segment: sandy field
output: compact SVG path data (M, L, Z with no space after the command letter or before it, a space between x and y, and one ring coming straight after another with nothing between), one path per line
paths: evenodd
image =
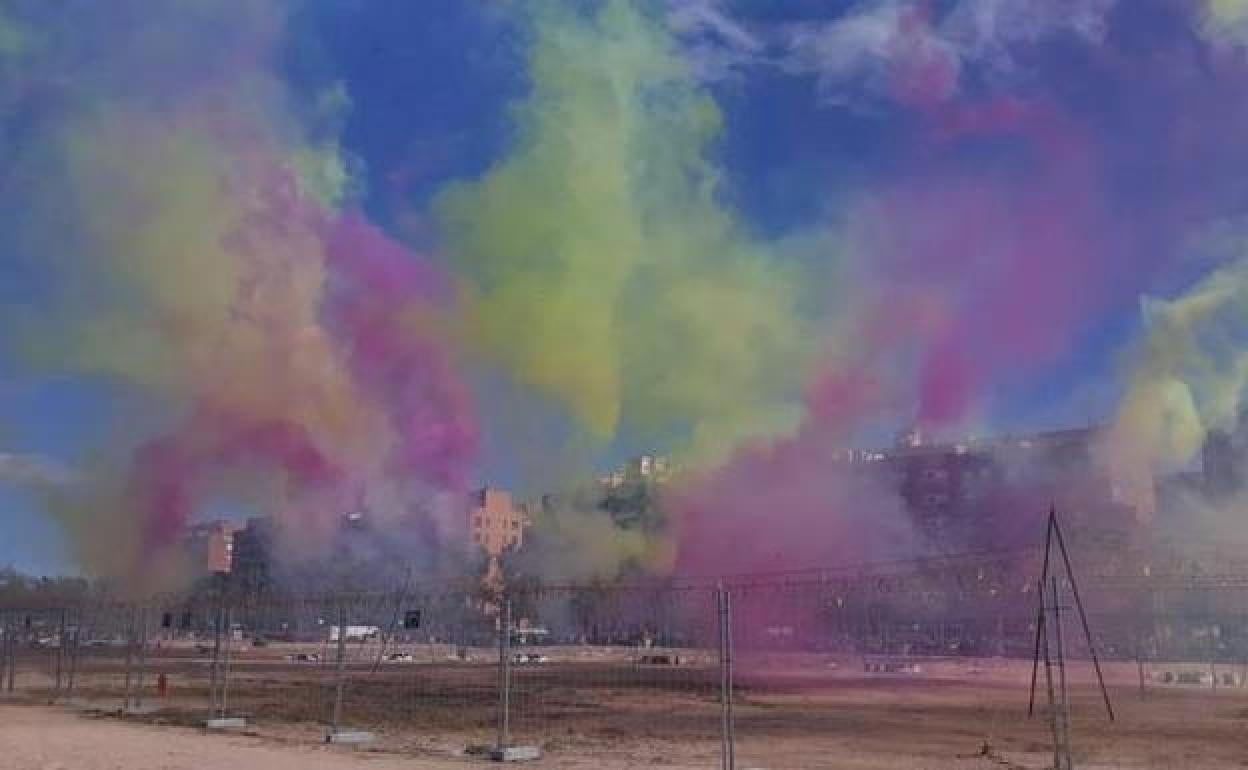
M377 732L367 750L324 746L323 738L332 708L335 677L332 667L289 661L290 650L265 649L233 661L229 712L250 718L245 735L208 734L198 726L206 714L207 682L202 662L167 653L149 662L143 713L119 714L119 672L113 660L83 661L72 700L50 710L35 671L28 671L24 703L0 706L0 768L180 770L184 768L416 768L481 766L488 762L470 748L491 743L496 735L497 672L484 649L478 662L452 663L434 658L374 668L362 656L348 666L342 725ZM740 661L735 709L737 769L834 768L841 770L1038 770L1052 765L1049 725L1043 715L1026 717L1030 661L990 659L926 660L916 673L867 673L860 658L789 655ZM719 767L719 709L715 668L697 657L670 667L640 667L623 653L583 648L577 652L553 650L546 664L516 668L511 728L516 742L541 746L546 757L528 767L607 770L642 767L675 769ZM1165 678L1167 672L1201 673L1200 664L1150 664L1142 694L1136 665L1112 662L1105 666L1117 720L1109 722L1089 665L1076 661L1070 669L1074 765L1084 770L1227 770L1248 768L1248 687L1183 684ZM154 692L154 671L166 672L171 687L163 698Z

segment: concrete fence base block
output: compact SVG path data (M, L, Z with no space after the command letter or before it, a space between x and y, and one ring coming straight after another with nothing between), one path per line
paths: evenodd
M490 751L490 758L495 761L502 762L507 762L530 761L540 759L542 755L540 748L533 746L510 746L495 748Z
M223 717L219 718L214 718L206 720L204 724L205 728L215 730L238 729L246 727L246 719L241 717Z
M338 731L326 734L326 742L331 744L354 745L369 743L374 741L376 737L374 733L365 731Z

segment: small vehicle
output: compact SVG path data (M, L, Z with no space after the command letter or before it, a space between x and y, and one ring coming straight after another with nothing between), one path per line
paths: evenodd
M294 662L306 662L315 663L320 661L320 655L315 653L298 653L287 656L287 660Z
M548 662L548 658L543 655L535 653L524 653L522 652L513 654L512 663L516 665L533 665L544 664Z
M385 661L392 663L410 663L416 661L413 655L406 653L392 653L387 655Z
M666 654L651 654L649 655L642 655L638 660L638 665L657 666L676 666L681 664L680 657Z

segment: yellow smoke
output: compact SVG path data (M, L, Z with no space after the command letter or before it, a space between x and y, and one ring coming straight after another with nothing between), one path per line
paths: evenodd
M1205 0L1203 26L1205 34L1212 38L1242 42L1248 41L1248 0Z
M193 397L238 415L251 415L305 426L320 444L362 455L369 436L384 435L384 422L364 405L318 319L325 280L325 253L314 223L269 212L267 180L257 178L236 151L193 129L171 126L159 116L119 113L76 127L66 142L66 162L75 196L70 203L92 253L86 274L74 274L81 262L66 264L65 283L87 280L107 283L112 300L98 308L83 307L52 316L64 324L38 323L34 353L49 364L123 380L171 398ZM264 225L267 216L281 224Z
M1242 260L1211 273L1185 294L1171 301L1148 300L1145 304L1145 336L1131 360L1130 378L1106 446L1119 472L1129 477L1146 478L1154 469L1179 466L1194 459L1209 429L1232 427L1238 416L1248 377L1248 348L1244 345L1248 324L1248 260Z
M576 419L599 439L611 437L623 420L647 430L682 421L707 452L721 450L741 433L792 423L789 386L802 380L807 337L798 312L800 278L756 240L721 201L721 173L709 156L722 121L714 102L694 80L663 27L626 2L616 0L589 18L550 4L534 17L535 42L530 57L531 94L513 108L518 135L508 156L475 181L452 184L435 205L450 254L469 280L467 328L478 351L506 367L521 382L560 399Z
M534 562L531 566L549 579L562 580L615 579L623 565L632 565L649 573L661 573L671 568L674 557L674 543L662 535L622 529L616 526L610 517L597 510L568 507L536 512L533 516L533 531L541 540L540 544L527 546L526 557Z

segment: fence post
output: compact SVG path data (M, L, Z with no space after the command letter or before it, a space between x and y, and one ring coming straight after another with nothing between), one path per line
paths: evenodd
M1072 770L1072 763L1070 743L1069 705L1064 653L1064 641L1062 632L1060 595L1058 577L1052 577L1054 624L1059 679L1060 709L1061 763L1056 770Z
M723 770L735 770L735 732L733 714L732 630L731 609L731 594L721 583L715 592L716 598L719 634L720 699L721 703L721 766Z
M220 716L225 719L228 709L228 694L230 678L230 668L233 633L232 608L227 604L224 609L224 618L225 622L223 660L221 676L220 703Z
M215 718L218 711L218 687L220 675L220 661L222 628L225 614L224 598L222 598L217 608L214 630L213 656L210 671L210 718Z
M138 635L138 665L135 709L143 709L143 697L145 682L146 653L148 629L148 619L147 606L138 609L140 627Z
M7 682L9 655L9 623L7 618L0 614L0 692L4 691Z
M6 688L10 657L9 646L10 632L7 618L0 618L0 692Z
M510 650L511 628L511 601L508 597L503 599L500 609L499 622L499 697L498 730L496 744L497 751L503 752L510 745L510 718L509 709L511 677L511 659Z
M7 661L8 674L7 691L11 696L15 691L16 663L18 640L18 632L10 623L8 627L7 638L7 648L8 652Z
M66 696L72 698L74 691L82 628L82 612L80 606L78 611L74 614L75 621L70 632L71 646L69 650L69 664L66 691Z
M128 612L128 618L126 632L124 685L123 698L123 712L128 713L131 708L131 702L135 629L135 608L131 606Z
M347 615L345 602L340 602L338 612L338 627L336 671L336 690L332 718L331 734L337 734L340 728L343 703L345 680L345 659L347 628Z
M55 703L58 699L61 692L63 679L62 675L63 669L64 652L66 641L67 609L61 609L57 640L57 646L54 657L54 686L50 702Z

